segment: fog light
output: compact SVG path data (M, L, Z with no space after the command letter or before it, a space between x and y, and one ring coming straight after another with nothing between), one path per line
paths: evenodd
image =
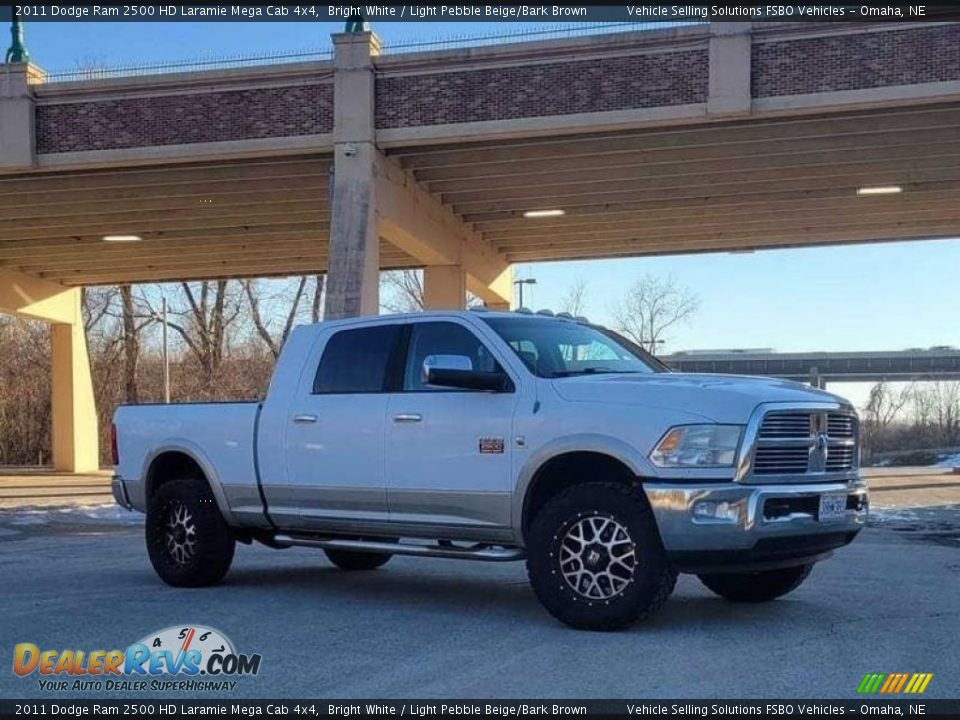
M702 501L695 504L693 510L694 520L702 520L717 521L731 523L736 523L739 519L739 510L737 506L727 502L706 501Z

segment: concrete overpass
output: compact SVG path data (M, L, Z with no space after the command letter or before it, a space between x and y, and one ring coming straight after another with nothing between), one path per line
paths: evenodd
M960 349L931 349L926 350L859 352L776 353L772 352L739 352L735 351L676 353L661 357L670 367L681 372L716 373L777 377L811 383L823 387L827 381L852 382L956 380L960 379Z
M679 28L430 52L384 53L372 33L336 34L330 61L72 82L46 82L41 70L27 63L8 63L0 76L0 310L54 323L54 443L57 468L88 469L95 464L95 424L76 290L86 285L327 272L327 317L377 312L377 272L382 268L425 267L426 303L431 307L461 306L467 287L495 307L510 303L512 263L946 237L960 235L960 27L956 24L720 23ZM858 189L896 185L897 195L858 195ZM104 236L137 236L138 243L104 242ZM564 211L533 218L530 211Z

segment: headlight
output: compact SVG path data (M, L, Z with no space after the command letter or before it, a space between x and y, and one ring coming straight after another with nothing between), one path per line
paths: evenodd
M671 428L658 443L649 456L655 466L666 468L701 467L733 467L743 427L738 425L714 425L690 425Z

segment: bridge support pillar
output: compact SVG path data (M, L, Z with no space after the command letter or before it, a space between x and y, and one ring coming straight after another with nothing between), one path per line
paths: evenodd
M710 27L709 64L708 114L745 114L750 112L752 103L751 80L751 70L752 22L712 22Z
M379 312L379 240L384 239L418 261L425 269L425 303L428 308L464 308L467 289L482 299L489 307L509 308L512 290L510 264L477 232L421 186L414 177L376 147L374 58L379 54L379 40L370 32L334 34L334 155L327 288L326 318L333 319Z
M379 240L376 215L375 176L378 151L375 145L374 90L375 77L372 58L379 53L379 41L372 32L334 34L334 165L332 183L331 215L325 317L331 319L378 313L379 309Z
M810 368L810 383L811 387L821 389L826 389L827 385L826 379L821 375L818 367L815 366Z
M424 309L463 309L466 301L466 273L460 265L434 265L425 267L423 272L424 292Z
M35 165L35 147L34 96L30 88L31 84L42 81L43 73L36 67L28 63L12 63L0 66L0 168L9 169L29 168Z
M14 272L0 271L0 311L49 323L51 327L52 409L52 450L55 469L59 471L79 473L99 470L99 446L98 423L81 308L80 289L66 287Z

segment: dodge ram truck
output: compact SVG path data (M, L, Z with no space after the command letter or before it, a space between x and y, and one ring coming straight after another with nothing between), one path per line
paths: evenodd
M536 597L555 618L576 628L610 630L647 618L666 602L680 572L696 574L707 588L731 602L769 602L799 587L817 562L854 539L868 517L868 492L858 473L858 419L850 403L799 383L763 378L675 373L625 337L584 320L548 313L450 311L350 319L299 327L288 337L263 402L121 406L112 426L116 470L112 490L119 505L146 513L145 536L149 558L160 579L173 586L208 586L223 579L233 560L236 542L321 548L334 565L349 571L374 570L396 555L495 561L523 560Z

